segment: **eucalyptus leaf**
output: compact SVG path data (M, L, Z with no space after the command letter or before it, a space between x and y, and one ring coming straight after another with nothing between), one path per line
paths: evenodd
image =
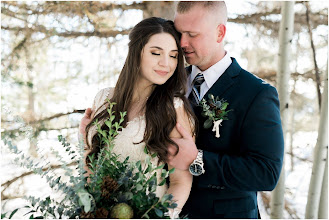
M161 186L165 184L166 183L166 179L163 179L158 186Z
M203 127L206 129L210 128L212 126L213 122L211 119L207 119L204 123Z
M107 127L111 128L112 124L111 121L107 120L103 123L105 123Z
M7 218L11 219L13 216L18 210L18 208L16 209L15 210L11 212L10 216Z
M139 162L136 162L136 166L140 172L142 172L141 161L137 161Z
M228 105L228 103L227 102L223 103L223 105L221 106L221 110L226 110L226 109Z
M161 218L163 217L163 211L159 210L161 209L155 208L154 209L154 210L157 216Z
M174 173L175 169L176 168L173 168L169 170L169 174L170 174Z
M86 213L90 211L92 207L91 206L93 198L91 194L89 194L86 190L82 189L80 189L77 193L77 194L79 198L79 204L83 205L84 206L84 210Z
M177 208L178 204L177 206L177 203L172 203L169 205L169 209L170 208L174 209Z
M143 186L141 184L137 184L136 187L137 190L139 191L143 189Z
M165 165L166 164L163 164L159 166L154 169L163 169Z

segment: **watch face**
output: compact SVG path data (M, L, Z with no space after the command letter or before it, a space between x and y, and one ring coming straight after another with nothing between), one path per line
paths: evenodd
M203 169L201 165L196 163L194 163L190 165L189 169L192 175L197 176L202 174L203 173Z

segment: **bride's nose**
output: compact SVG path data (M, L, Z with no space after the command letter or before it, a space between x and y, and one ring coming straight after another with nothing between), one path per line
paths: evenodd
M168 66L169 64L169 57L166 56L162 56L159 61L159 65L162 66Z

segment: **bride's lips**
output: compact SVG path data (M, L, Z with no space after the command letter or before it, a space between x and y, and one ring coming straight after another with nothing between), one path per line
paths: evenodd
M168 74L168 71L155 70L156 73L162 76L164 76Z

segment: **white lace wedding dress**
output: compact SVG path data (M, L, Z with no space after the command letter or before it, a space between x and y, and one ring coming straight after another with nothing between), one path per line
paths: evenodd
M142 163L142 167L145 167L145 160L148 155L144 152L145 144L144 142L140 143L143 139L145 128L145 116L140 116L128 122L126 127L118 134L115 140L115 145L112 152L122 156L119 159L124 160L128 155L131 162L136 162L140 160ZM111 99L113 90L112 88L107 88L102 90L96 95L93 106L93 116L106 108L103 105L107 98ZM165 194L167 190L167 184L157 187L156 192L157 197L161 198ZM178 98L174 98L174 105L176 109L183 106L183 101ZM96 128L92 126L88 136L89 143L91 143L91 139L96 132ZM157 170L157 181L159 184L162 180L161 175L161 170ZM151 159L152 164L156 166L158 165L158 158L156 157ZM94 113L97 108L98 111ZM98 109L100 106L102 106L100 109ZM133 144L138 143L140 144Z

